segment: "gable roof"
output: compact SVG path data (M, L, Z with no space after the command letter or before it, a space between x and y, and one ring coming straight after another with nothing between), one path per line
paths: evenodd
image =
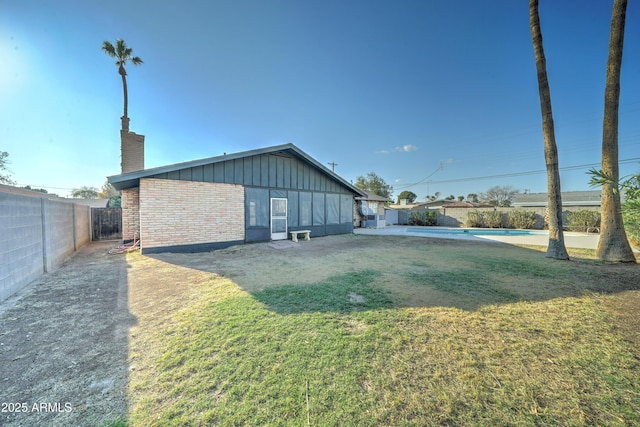
M357 195L365 197L365 193L358 189L350 183L317 161L292 143L263 148L223 155L179 163L111 176L107 177L108 182L112 184L117 190L120 190L139 186L139 179L150 177L160 174L175 172L184 169L202 166L259 155L285 153L296 157L309 164L317 170L350 190Z
M561 194L563 206L601 206L601 192L597 190L594 191L576 191L562 192ZM524 207L547 206L548 198L547 193L529 193L525 194L517 194L511 206L518 207Z
M365 195L360 197L356 197L356 200L362 200L375 201L386 202L391 201L391 200L382 196L380 196L376 194L367 192L368 191L361 190Z
M386 207L399 210L414 210L429 209L452 208L472 208L495 207L489 204L476 202L452 200L446 200L442 199L433 201L414 203L404 205L400 204L393 204Z

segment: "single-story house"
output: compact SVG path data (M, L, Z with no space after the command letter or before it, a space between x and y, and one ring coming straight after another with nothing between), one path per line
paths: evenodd
M387 209L395 209L400 210L404 209L413 210L432 210L450 207L461 208L470 208L493 207L493 205L477 202L450 200L438 199L440 200L435 200L426 202L410 203L402 203L387 205Z
M438 213L438 225L458 227L462 222L456 219L449 218L451 212L455 211L466 217L468 210L483 208L494 208L494 206L489 204L476 202L452 200L435 200L433 201L407 204L405 203L395 204L386 206L386 216L388 224L408 225L410 216L414 212L421 212L430 211Z
M63 199L77 204L88 206L92 208L104 208L108 207L109 199L85 199L73 198Z
M355 197L357 206L354 212L355 225L360 227L383 228L386 226L385 217L385 203L392 201L376 194L375 194L364 191L365 195L363 196Z
M121 174L108 177L108 182L122 193L123 240L130 240L139 235L142 253L173 252L195 252L222 248L238 244L291 238L290 231L310 230L311 237L353 232L354 197L366 196L363 192L324 166L292 143L270 147L147 169L143 169L143 163ZM128 147L123 144L123 166Z
M587 209L599 209L601 205L601 191L597 190L590 191L577 191L561 192L563 209L571 207L571 210L578 210L582 208ZM548 197L547 193L524 193L516 195L516 196L512 204L513 207L546 207L548 202Z

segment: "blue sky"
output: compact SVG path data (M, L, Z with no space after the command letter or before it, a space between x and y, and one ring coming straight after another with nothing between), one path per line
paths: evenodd
M128 68L130 130L146 135L146 168L291 142L324 164L336 162L336 172L349 181L374 170L399 192L407 188L423 199L427 194L460 195L482 192L494 185L509 185L533 192L546 192L546 174L529 172L545 170L537 82L526 1L354 1L257 0L253 1L85 1L0 0L0 151L8 151L13 180L65 196L73 188L85 185L101 187L106 177L120 172L119 130L122 111L122 87L115 63L100 50L103 41L123 38L145 64ZM571 170L572 166L599 164L605 75L612 0L541 0L540 10L561 169L562 190L588 190L587 166ZM619 143L622 175L640 172L640 3L629 2L621 84Z

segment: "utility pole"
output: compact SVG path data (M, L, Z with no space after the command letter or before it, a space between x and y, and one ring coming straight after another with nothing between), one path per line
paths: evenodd
M335 166L339 165L338 164L334 162L328 162L328 164L332 166L332 172L335 172Z

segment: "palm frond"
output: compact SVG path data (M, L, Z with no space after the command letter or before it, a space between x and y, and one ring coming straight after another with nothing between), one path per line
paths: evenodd
M127 46L124 40L122 39L117 39L116 41L116 45L115 49L118 57L122 60L124 58L126 58L126 54Z
M127 46L125 41L122 39L117 39L115 45L108 41L104 41L102 46L102 50L109 56L117 59L115 65L119 67L124 67L128 60L134 65L139 65L144 63L141 58L136 56L132 57L133 49Z
M102 50L108 55L112 57L116 57L116 54L115 49L112 43L108 41L104 41L102 46Z

